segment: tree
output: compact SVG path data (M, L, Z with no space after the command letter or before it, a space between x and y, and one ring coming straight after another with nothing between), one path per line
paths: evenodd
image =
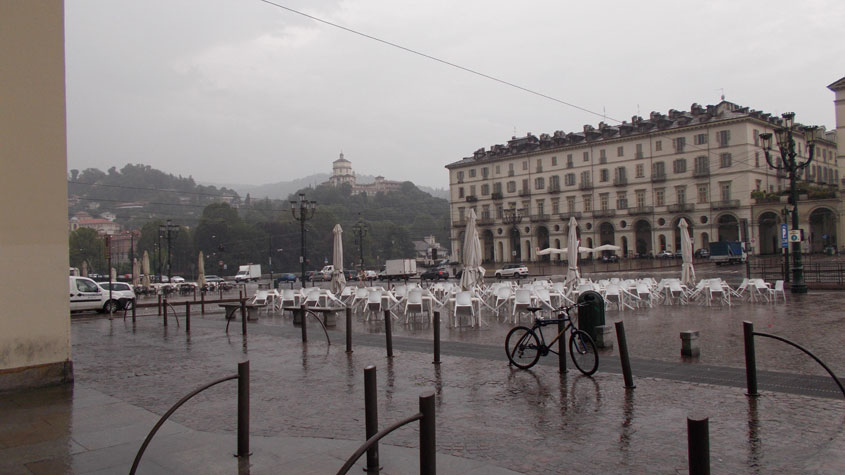
M108 273L105 252L105 242L95 230L88 228L79 228L69 234L69 247L70 267L82 268L84 262L88 262L88 272L104 273Z

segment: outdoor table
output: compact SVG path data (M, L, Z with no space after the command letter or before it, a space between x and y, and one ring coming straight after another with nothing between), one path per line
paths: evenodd
M323 323L325 327L332 326L336 326L336 313L340 312L345 310L345 307L307 307L306 310L314 313L318 313L323 315Z
M236 319L236 313L241 307L241 302L224 302L217 304L222 308L224 308L227 321L228 320ZM258 310L266 305L257 305L249 303L245 303L244 306L247 311L247 319L250 321L258 321Z

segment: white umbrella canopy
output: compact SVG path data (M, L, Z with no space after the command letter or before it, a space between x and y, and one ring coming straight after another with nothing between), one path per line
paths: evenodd
M336 294L339 294L343 289L346 284L346 281L343 272L343 259L342 230L340 224L336 224L333 229L333 263L334 269L331 280L331 291Z
M143 275L142 282L143 287L148 288L150 287L150 263L148 251L144 251L142 262L142 271Z
M110 282L116 282L117 280L117 272L115 268L113 266L110 270L109 277L110 275Z
M204 255L202 251L199 251L198 258L198 266L197 285L201 290L206 284L206 280L204 266Z
M557 255L566 254L567 252L567 248L560 249L556 248L548 248L540 250L539 247L536 252L536 255L548 255L552 254Z
M132 265L132 286L137 287L140 282L140 267L138 259L134 257Z
M680 228L681 236L682 266L682 272L681 281L685 284L690 287L695 285L695 272L693 264L693 247L692 240L689 233L688 224L686 220L682 218L679 221L678 227Z
M577 235L577 223L574 217L570 217L569 224L569 230L567 246L568 262L568 268L566 281L573 284L580 278L580 274L578 268L579 241Z
M465 239L463 245L463 270L461 278L461 288L464 290L470 290L481 283L484 275L485 270L481 265L482 256L481 253L481 246L476 223L477 218L474 210L470 209L467 221Z
M82 263L81 270L81 276L86 277L88 277L88 265L87 261L83 261Z
M592 252L613 251L617 251L621 250L621 247L619 246L614 245L610 244L605 244L592 249L591 250Z

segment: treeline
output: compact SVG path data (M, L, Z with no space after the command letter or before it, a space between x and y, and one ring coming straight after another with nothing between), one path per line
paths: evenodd
M174 225L179 225L178 232L171 236L171 252L172 274L191 278L196 274L198 252L203 250L206 274L231 275L237 271L237 266L250 263L261 264L263 273L269 272L271 260L273 272L299 272L301 224L291 213L291 200L298 200L298 193L304 193L307 200L318 202L314 215L305 222L307 269L318 269L327 262L332 263L333 227L339 223L343 229L344 265L348 268L357 268L363 251L364 266L377 269L386 259L415 257L413 242L432 234L446 248L449 243L449 206L446 200L432 197L407 181L399 191L374 196L352 195L349 185L339 187L325 186L301 190L285 200L252 200L248 197L236 208L224 203L214 203L204 207L195 225L183 223L176 218L171 218ZM139 260L145 250L149 253L153 273L157 270L157 262L162 262L164 274L167 251L166 237L159 238L159 227L165 219L150 219L141 226L141 236L137 246ZM80 236L71 232L71 249L92 249L88 256L90 265L98 262L96 246L83 243L90 235ZM79 252L71 252L71 266L79 267L86 256ZM354 229L359 222L365 230L361 243ZM121 266L120 273L130 272L128 262Z

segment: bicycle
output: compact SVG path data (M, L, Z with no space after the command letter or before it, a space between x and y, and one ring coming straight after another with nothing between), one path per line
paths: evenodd
M530 307L526 309L534 314L534 323L532 329L525 326L518 326L510 330L506 338L505 345L508 358L510 363L521 369L528 369L534 366L541 356L546 356L550 353L560 354L551 348L569 329L570 337L568 346L571 358L577 369L587 376L594 374L598 368L598 355L595 344L590 336L585 332L575 327L569 314L571 309L585 304L577 304L572 306L560 308L558 318L543 319L536 316L536 311L543 309L539 307ZM564 327L552 341L546 344L542 330L545 325L564 323Z

